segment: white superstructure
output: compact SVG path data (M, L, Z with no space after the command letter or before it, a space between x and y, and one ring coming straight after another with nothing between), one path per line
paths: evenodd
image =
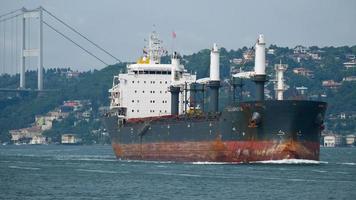
M161 64L160 61L161 56L165 54L166 51L161 47L162 41L158 39L158 35L155 31L150 34L147 49L144 49L144 56L135 64L131 64L127 66L127 73L124 73L114 76L113 87L108 91L111 93L111 97L110 109L114 110L116 109L120 117L129 118L137 118L169 115L171 110L171 95L167 88L174 84L184 87L185 83L189 84L196 81L196 75L189 74L180 63L179 55L175 52L172 56L171 64ZM184 91L180 95L180 108L179 112L182 113L184 106Z

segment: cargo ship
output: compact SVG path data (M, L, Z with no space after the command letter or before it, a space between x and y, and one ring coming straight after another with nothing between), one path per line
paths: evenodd
M220 78L219 49L215 43L211 49L210 62L210 76L202 79L196 79L196 75L188 72L180 62L181 58L177 52L173 53L171 57L171 64L160 64L160 58L165 52L156 32L152 32L148 41L148 46L144 48L144 55L136 63L127 65L127 73L121 73L114 77L112 87L109 91L110 95L110 111L103 117L104 123L111 137L113 151L118 159L127 160L167 161L180 162L221 162L234 163L288 159L296 159L319 160L320 147L319 143L321 132L324 126L324 117L327 106L325 102L306 100L283 100L283 93L286 89L283 76L285 69L283 64L276 65L276 99L265 99L264 88L267 81L265 54L265 40L263 35L259 35L255 47L255 62L254 71L232 74L230 84L233 100L219 111L219 91L222 86ZM237 91L241 91L243 79L248 79L254 82L256 87L256 100L244 101L241 97L236 99Z

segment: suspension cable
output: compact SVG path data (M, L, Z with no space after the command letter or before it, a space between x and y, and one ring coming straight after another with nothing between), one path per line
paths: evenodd
M0 22L3 22L11 19L17 17L21 15L23 15L23 13L22 13L9 17L5 18L0 20Z
M19 9L12 11L8 13L1 15L0 14L0 18L4 17L8 15L10 15L17 12L22 10L23 9Z
M3 37L3 72L5 75L6 67L6 50L5 52L6 48L6 22L3 23L4 29L3 27L4 32Z
M67 27L71 30L73 31L92 44L104 52L108 55L115 59L117 61L121 63L120 59L119 59L101 47L97 44L92 41L85 36L69 25L62 20L60 19L50 12L43 8L42 8L44 11L57 20Z
M11 28L10 34L11 38L10 39L11 47L10 52L11 50L11 59L10 59L11 61L9 67L10 65L10 69L9 73L11 74L12 73L14 68L13 69L14 65L13 67L14 61L13 63L14 59L14 33L13 35L14 30L14 26L13 19L10 24L10 30Z
M2 60L3 54L4 49L2 43L1 46L0 51L1 49L0 54L0 59L1 63L0 64L1 66L0 71L1 69L0 74L1 76L3 72L3 66L2 62L3 58ZM3 36L3 32L2 30L0 33L1 35L1 39ZM3 28L3 24L0 24L1 28L1 31ZM2 42L2 39L1 40Z
M77 43L75 42L67 36L59 31L60 30L55 29L55 28L44 21L42 22L54 31L61 35L63 37L71 42L83 50L87 53L95 58L101 62L106 65L109 65L101 59L96 56L92 53Z
M16 18L15 29L16 34L15 38L16 36L15 43L15 63L16 69L15 74L17 74L17 70L21 69L17 66L19 66L18 63L19 56L18 51L18 37L19 39L18 34L18 17Z

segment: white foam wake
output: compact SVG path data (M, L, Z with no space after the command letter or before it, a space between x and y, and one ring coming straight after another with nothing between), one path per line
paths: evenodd
M191 164L196 165L219 165L234 164L240 164L240 163L224 162L210 162L201 161L197 162L191 162ZM189 161L188 163L190 163Z
M352 165L352 166L356 165L356 163L348 162L344 162L346 163L338 163L336 164L347 165Z
M86 172L101 173L116 174L120 173L121 174L125 173L125 174L129 172L119 171L121 172L115 171L104 170L90 169L76 169L77 171Z
M169 164L173 163L171 164L177 163L173 161L161 161L145 160L130 160L116 159L119 161L125 163L144 163L159 164Z
M15 166L8 166L9 168L13 169L17 169L32 170L40 170L40 168L33 167L29 167Z
M280 160L274 160L258 161L252 162L250 163L254 163L271 164L326 164L329 162L321 161L312 160L300 159L284 159Z

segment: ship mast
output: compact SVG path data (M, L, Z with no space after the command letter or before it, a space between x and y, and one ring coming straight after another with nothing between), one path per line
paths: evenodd
M166 51L162 46L162 39L161 41L158 37L158 33L155 31L154 31L150 34L148 44L148 48L149 64L160 64L160 59L166 52Z
M283 64L281 62L280 60L280 63L275 65L276 77L276 83L275 88L277 100L283 100L283 95L286 88L284 81L284 70L285 72L288 66L289 65Z

